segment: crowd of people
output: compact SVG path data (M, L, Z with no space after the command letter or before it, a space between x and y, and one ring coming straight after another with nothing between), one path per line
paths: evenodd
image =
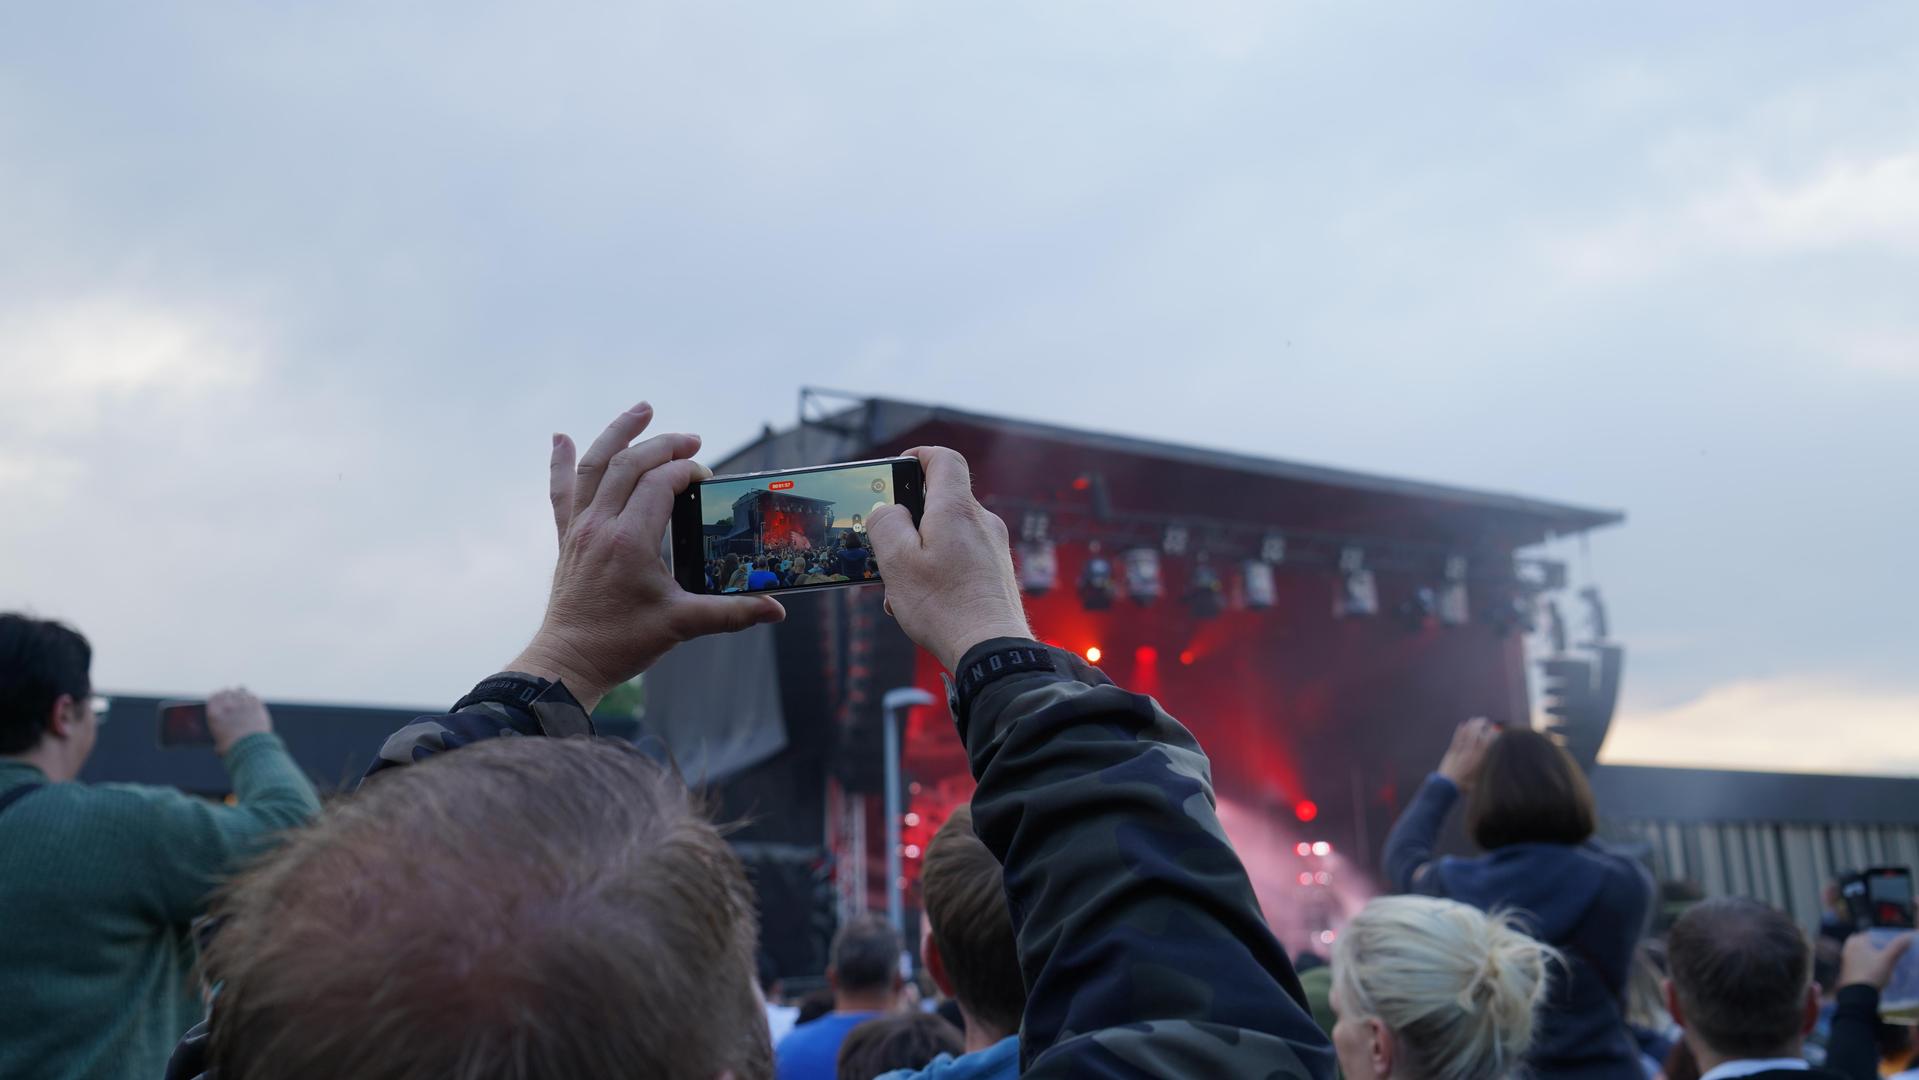
M815 547L795 539L762 545L756 553L745 555L732 553L706 560L704 575L708 592L726 594L755 592L806 585L880 580L879 563L861 529L844 528L832 544Z
M656 554L676 495L706 475L688 435L642 436L653 410L623 412L585 452L556 436L550 468L559 553L546 615L522 652L439 715L419 718L389 736L356 792L321 805L256 699L240 690L214 695L207 716L235 796L225 805L149 788L76 782L97 733L87 640L60 623L0 615L0 1076L258 1080L655 1076L747 1080L988 1080L1014 1076L1618 1080L1733 1080L1784 1073L1871 1080L1895 1060L1877 1023L1878 997L1911 936L1884 945L1856 934L1839 946L1829 985L1814 982L1815 947L1787 916L1749 899L1704 900L1651 938L1652 883L1640 865L1595 843L1593 799L1571 757L1543 735L1469 721L1392 832L1383 870L1396 895L1375 899L1342 928L1329 961L1289 957L1271 930L1215 810L1207 758L1192 734L1150 698L1129 693L1075 655L1040 644L1026 624L1003 522L978 505L960 455L924 447L925 512L881 507L839 555L886 566L887 611L952 676L954 726L978 787L941 827L923 858L922 992L910 983L896 927L872 916L848 921L831 944L827 996L795 1008L763 965L753 893L738 857L655 741L593 738L592 707L683 641L781 620L774 597L684 593ZM1461 800L1478 857L1437 857L1439 830ZM759 559L746 575L792 573L792 555Z

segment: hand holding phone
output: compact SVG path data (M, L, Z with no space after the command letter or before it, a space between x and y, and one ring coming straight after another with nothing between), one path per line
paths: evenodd
M907 634L951 672L972 646L997 637L1031 638L1014 569L1006 524L975 500L967 463L959 453L943 447L923 447L906 452L923 466L925 477L925 507L917 522L903 505L885 508L870 517L868 531L885 574L887 608Z
M563 682L589 712L609 688L643 671L673 646L692 638L781 620L785 611L770 597L691 596L676 584L660 552L677 496L709 473L691 459L701 445L696 435L667 434L634 443L653 418L653 409L643 403L619 415L576 462L574 444L564 435L555 435L549 467L550 497L560 548L543 625L509 668Z
M272 731L271 717L263 701L242 687L217 691L207 702L169 701L161 703L158 710L159 723L158 740L163 748L210 746L223 755L239 740L251 734Z

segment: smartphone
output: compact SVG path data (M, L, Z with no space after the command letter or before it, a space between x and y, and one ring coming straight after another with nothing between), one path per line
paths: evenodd
M781 593L878 583L883 572L867 541L865 522L877 507L892 504L906 506L917 526L924 506L924 481L918 459L905 457L710 478L693 485L676 500L670 529L674 574L684 590L700 594Z
M207 723L206 702L164 701L158 707L158 743L163 748L211 746L214 741Z
M1857 930L1881 929L1910 930L1915 927L1915 907L1912 874L1909 868L1879 867L1865 870L1851 876L1842 883L1842 893Z

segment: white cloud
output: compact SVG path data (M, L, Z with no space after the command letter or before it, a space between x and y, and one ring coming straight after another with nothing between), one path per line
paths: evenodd
M1852 681L1798 677L1747 680L1718 686L1685 703L1669 708L1625 712L1614 722L1601 758L1609 763L1791 771L1919 775L1919 691L1867 689Z
M1720 258L1786 257L1839 252L1919 256L1919 150L1872 157L1843 157L1831 160L1804 179L1793 182L1749 164L1715 182L1714 186L1665 208L1638 209L1600 224L1552 234L1547 239L1548 259L1574 280L1596 283L1623 283L1649 278Z
M243 387L257 380L262 357L251 336L226 314L184 310L153 300L128 295L78 296L55 303L0 310L0 379L8 389L0 398L0 420L13 438L95 425L110 406L136 402L147 406L170 407L194 402L215 391Z

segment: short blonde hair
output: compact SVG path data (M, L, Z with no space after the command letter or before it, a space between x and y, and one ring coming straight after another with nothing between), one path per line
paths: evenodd
M1419 896L1376 898L1341 930L1334 949L1333 981L1347 1008L1381 1021L1395 1036L1407 1060L1407 1075L1437 1080L1498 1080L1519 1067L1533 1040L1536 1008L1546 993L1550 964L1558 960L1558 952L1522 933L1513 915L1487 913L1455 901Z

